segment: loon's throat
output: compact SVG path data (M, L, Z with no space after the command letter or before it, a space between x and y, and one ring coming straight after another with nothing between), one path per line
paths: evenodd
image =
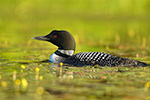
M63 50L59 49L53 53L50 57L49 61L54 63L58 63L63 62L69 57L70 57L74 54L74 50Z

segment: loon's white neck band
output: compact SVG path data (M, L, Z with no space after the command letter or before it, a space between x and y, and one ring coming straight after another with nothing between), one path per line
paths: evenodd
M74 50L62 50L58 49L57 51L62 52L60 53L65 54L71 56L74 54Z
M60 55L57 55L55 52L50 56L49 61L55 63L60 63L65 61L66 59L66 58ZM61 50L59 48L56 52L58 51L63 54L70 56L72 56L74 54L74 50Z

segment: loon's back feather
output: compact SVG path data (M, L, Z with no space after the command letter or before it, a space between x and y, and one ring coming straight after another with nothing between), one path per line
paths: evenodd
M78 53L66 59L67 60L63 63L66 63L70 65L77 66L82 66L89 65L94 66L92 65L107 66L113 66L111 67L116 66L146 66L147 64L143 62L138 61L125 58L118 57L116 56L101 52L80 52L82 53Z

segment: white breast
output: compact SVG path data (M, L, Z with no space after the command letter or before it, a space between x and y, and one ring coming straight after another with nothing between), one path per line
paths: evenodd
M63 61L67 59L63 57L61 57L59 56L54 53L50 56L49 61L49 62L58 63L65 62Z
M55 52L50 56L49 61L49 62L58 63L64 62L66 59L66 58L59 55L58 56ZM72 56L74 52L74 50L59 50L59 49L57 50L63 54L65 54L69 56Z

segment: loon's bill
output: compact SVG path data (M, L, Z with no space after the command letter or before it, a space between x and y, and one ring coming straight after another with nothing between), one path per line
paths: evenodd
M110 67L119 66L125 66L123 67L130 66L146 66L150 65L143 62L126 58L123 58L112 55L106 53L100 52L84 52L78 53L74 55L75 49L76 46L75 41L72 35L68 32L64 30L53 30L53 31L48 34L49 35L43 36L34 37L31 39L41 40L50 42L55 45L58 46L58 50L57 50L50 56L49 61L49 62L58 63L64 63L75 66L85 66L89 65L92 66L96 65L103 66L112 66Z

